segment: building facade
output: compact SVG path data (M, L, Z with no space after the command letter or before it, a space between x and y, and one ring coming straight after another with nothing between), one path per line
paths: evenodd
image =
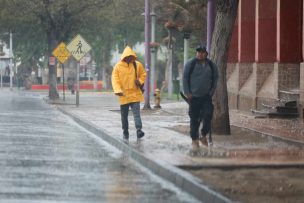
M230 108L244 110L261 109L264 104L276 102L280 100L297 100L300 105L301 113L303 113L304 99L304 42L303 38L304 32L304 28L303 24L304 20L304 0L239 0L239 6L238 15L233 32L229 55L227 71L227 83L229 98L229 104Z

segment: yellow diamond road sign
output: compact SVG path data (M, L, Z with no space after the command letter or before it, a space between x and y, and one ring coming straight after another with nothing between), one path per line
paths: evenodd
M84 56L91 50L91 46L79 35L73 38L73 39L67 46L68 51L72 54L77 61L81 61L79 60Z
M52 53L53 55L54 56L63 64L70 56L71 55L69 51L66 48L66 47L65 43L61 42L53 51Z

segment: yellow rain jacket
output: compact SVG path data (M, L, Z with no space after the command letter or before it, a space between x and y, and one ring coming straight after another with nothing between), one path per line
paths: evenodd
M124 50L121 56L120 60L114 67L112 73L112 86L115 94L118 93L123 93L123 96L119 96L119 99L120 105L126 104L134 102L139 102L144 100L143 94L142 93L139 87L136 86L135 81L136 80L135 73L135 69L133 63L128 63L122 60L128 56L133 56L137 58L135 53L128 45ZM137 77L141 84L143 84L145 80L146 76L146 74L145 70L143 66L140 62L136 60L137 72Z

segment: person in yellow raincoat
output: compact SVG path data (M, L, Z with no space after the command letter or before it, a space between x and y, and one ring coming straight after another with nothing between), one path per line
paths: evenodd
M131 107L133 115L138 139L142 138L144 136L144 132L142 130L142 123L140 115L140 102L144 100L143 93L141 87L144 83L146 76L146 72L143 66L138 60L135 53L128 45L124 50L121 56L120 60L114 67L112 73L112 85L115 95L119 96L120 110L121 114L121 118L123 133L123 140L128 141L129 137L129 133L128 116L129 108Z

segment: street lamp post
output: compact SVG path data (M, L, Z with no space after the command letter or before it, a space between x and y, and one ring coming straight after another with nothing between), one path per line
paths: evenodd
M184 68L187 62L189 57L188 55L189 49L189 45L190 33L189 31L185 31L184 34L183 39L184 37L184 64L183 62L184 66ZM183 88L183 85L182 78L180 78L180 90L184 89Z
M168 98L171 98L173 93L173 83L172 79L173 59L173 46L171 28L169 28L168 31L168 35L169 39L168 44L168 64L169 62L168 67Z
M190 36L190 32L185 32L183 38L184 36L184 65L185 65L189 57L188 58L189 42Z
M149 95L154 95L155 87L155 69L156 63L157 47L155 46L151 46L151 85L150 83L151 90L151 94ZM154 44L155 42L155 31L156 19L156 15L153 9L150 15L151 17L151 44Z
M150 63L151 56L150 53L150 4L149 0L145 0L145 67L147 75L145 83L145 87L144 98L145 100L144 109L151 109L150 104Z
M1 79L0 77L1 89L3 87L3 83L2 78L3 80L2 69L2 62L0 58L0 75ZM0 40L0 56L6 55L5 54L3 51L3 45L1 39Z

